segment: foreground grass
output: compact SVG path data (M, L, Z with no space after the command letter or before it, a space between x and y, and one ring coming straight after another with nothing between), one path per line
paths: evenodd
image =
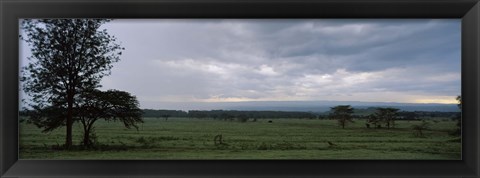
M461 142L459 138L451 136L447 133L454 129L456 122L448 121L432 122L430 129L424 132L425 137L415 137L411 128L413 123L418 125L419 121L396 121L396 129L366 129L363 121L357 121L349 125L344 129L338 127L336 121L326 120L274 119L272 124L265 120L243 123L232 121L203 120L183 118L171 118L167 121L155 118L145 118L145 123L139 125L139 130L124 128L121 123L98 121L95 126L98 141L100 146L95 150L84 150L80 149L68 150L59 150L53 148L64 143L64 128L58 129L50 133L41 133L41 130L32 125L24 123L20 124L20 159L428 159L461 160ZM74 143L80 144L82 136L80 125L76 124L74 130ZM213 137L221 133L226 145L214 145Z

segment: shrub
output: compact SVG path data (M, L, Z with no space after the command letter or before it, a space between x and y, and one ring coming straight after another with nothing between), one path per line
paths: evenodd
M417 137L424 137L424 135L423 130L427 130L429 127L430 123L424 120L422 120L422 123L418 124L412 125L412 128L414 132L414 135Z

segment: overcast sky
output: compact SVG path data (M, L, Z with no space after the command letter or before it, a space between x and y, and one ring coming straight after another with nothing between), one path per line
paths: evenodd
M324 20L236 20L161 19L157 20L115 20L103 26L112 35L116 36L125 49L120 62L114 64L111 75L102 79L102 89L117 89L127 91L138 97L142 108L162 108L161 102L277 101L322 100L397 102L424 103L455 103L455 96L460 94L460 61L460 20L455 19L429 20ZM23 44L21 55L23 62L28 54L28 48Z

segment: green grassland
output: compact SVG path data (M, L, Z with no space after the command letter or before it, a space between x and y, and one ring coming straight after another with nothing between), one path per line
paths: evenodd
M421 121L396 121L396 127L391 129L383 129L365 128L365 120L358 120L348 125L344 130L340 128L335 120L273 119L273 123L268 123L266 119L260 119L256 122L219 121L206 119L172 118L165 120L161 118L144 118L144 123L139 125L139 129L125 129L122 124L117 122L97 121L95 128L98 144L97 148L88 150L79 148L68 150L56 149L64 143L65 128L61 128L49 133L43 133L33 125L24 122L20 124L20 159L166 159L309 159L426 159L461 160L461 141L459 137L452 136L448 133L455 129L456 122L446 120L431 122L429 130L424 131L424 136L415 136L411 126ZM74 144L80 145L82 135L80 124L76 123L74 127ZM224 144L214 145L214 136L222 134Z

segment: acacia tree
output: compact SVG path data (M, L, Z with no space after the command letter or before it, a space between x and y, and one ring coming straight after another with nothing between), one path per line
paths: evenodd
M344 128L348 121L349 122L353 122L352 119L353 108L349 105L340 105L338 106L332 107L331 110L332 113L331 117L338 120L339 125L343 128Z
M73 113L75 103L78 94L85 90L90 90L99 87L99 83L102 77L110 74L112 63L119 61L119 57L123 49L120 45L115 43L115 37L109 35L106 30L100 30L100 26L111 20L101 19L27 19L22 21L21 27L25 35L19 37L28 43L31 48L32 56L28 58L29 64L23 68L21 77L22 87L26 94L30 96L32 100L29 104L32 109L36 111L37 115L46 115L40 113L49 110L56 110L60 115L54 119L51 117L36 117L35 119L38 126L52 130L61 126L66 126L66 132L65 147L68 149L72 144L72 126L74 122Z
M367 123L370 123L374 125L374 128L380 128L381 126L381 121L382 123L381 117L380 119L376 113L374 113L367 116Z
M397 118L399 109L395 108L377 108L377 110L375 114L377 118L381 119L386 125L387 128L394 127L395 125L395 121Z
M398 118L398 113L399 109L395 108L389 108L391 107L387 108L386 107L387 112L386 116L387 128L391 128L389 127L395 128L395 122Z
M109 121L119 121L123 123L126 128L131 128L133 127L138 130L137 123L143 123L142 116L141 118L142 112L139 108L139 104L135 96L132 96L129 92L114 90L103 91L97 90L90 90L92 91L87 91L80 94L79 101L75 109L75 116L82 125L84 134L82 144L86 147L90 147L94 146L94 142L91 137L95 135L94 124L97 120L102 119Z

